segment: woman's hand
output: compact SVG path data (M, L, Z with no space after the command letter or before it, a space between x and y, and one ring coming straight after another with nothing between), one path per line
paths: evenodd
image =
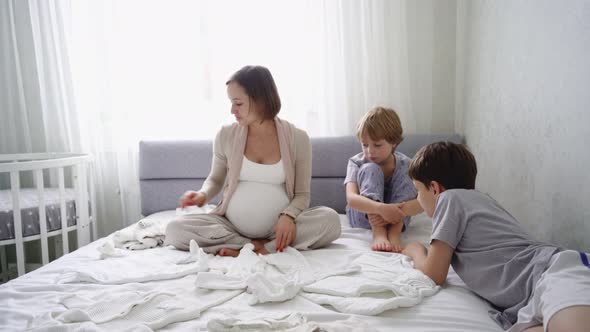
M276 237L276 251L282 252L284 248L288 246L295 240L296 232L296 226L293 219L290 216L282 214L279 219L275 227Z
M200 192L192 191L186 191L180 198L179 205L182 209L183 207L195 205L200 207L204 205L206 201L207 198L205 194Z
M379 206L379 210L378 214L389 224L396 224L403 221L403 219L406 215L404 213L401 208L402 204L382 204Z

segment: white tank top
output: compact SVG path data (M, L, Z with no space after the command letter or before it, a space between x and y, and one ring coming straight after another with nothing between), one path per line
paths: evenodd
M261 164L255 163L244 157L237 187L231 198L226 211L226 216L229 221L233 223L241 234L250 238L262 238L270 235L278 219L280 213L288 206L289 202L285 187L285 174L282 160L274 164Z

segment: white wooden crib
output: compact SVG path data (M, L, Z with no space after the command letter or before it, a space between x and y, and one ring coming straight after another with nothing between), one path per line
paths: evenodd
M6 281L9 272L6 251L8 245L15 245L17 272L19 276L24 274L29 266L26 262L24 242L39 240L41 248L41 265L49 263L49 238L55 237L55 251L57 257L70 251L68 237L69 232L76 230L78 248L91 242L96 236L96 220L93 216L95 207L94 186L92 179L92 161L90 155L69 153L33 153L31 154L8 154L0 155L0 176L5 180L9 179L9 186L4 180L4 190L0 190L0 247L0 259L2 271L0 279ZM33 184L33 187L21 187L21 179ZM49 222L54 222L50 226L55 229L48 229ZM28 225L24 227L23 218Z

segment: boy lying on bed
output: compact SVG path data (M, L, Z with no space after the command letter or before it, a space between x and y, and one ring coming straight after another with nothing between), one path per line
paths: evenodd
M503 328L512 331L587 331L590 324L590 267L585 253L565 249L533 240L522 228L518 222L490 196L474 190L477 169L475 158L464 145L440 141L424 147L416 154L409 167L409 173L418 192L418 201L427 214L434 219L430 247L428 251L421 243L413 242L402 251L414 260L415 268L422 271L440 285L444 282L450 265L467 285L476 293L490 302L497 310L489 313Z

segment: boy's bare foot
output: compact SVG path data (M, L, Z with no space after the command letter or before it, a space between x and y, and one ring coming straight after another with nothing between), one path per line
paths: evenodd
M380 236L378 236L373 239L373 243L372 244L371 249L375 251L381 251L390 252L392 251L392 247L390 243L386 237Z
M217 255L222 256L237 257L239 254L239 250L235 249L225 248L223 248L218 251Z
M403 228L403 223L398 223L398 224L390 226L387 236L388 239L392 249L391 251L395 253L401 253L403 249L403 246L401 240L401 231Z
M392 249L391 251L395 253L401 253L403 249L403 247L400 239L399 238L395 240L390 240L390 244Z
M254 251L255 253L264 255L269 254L264 245L268 242L270 241L268 240L252 240L252 242L254 245Z

